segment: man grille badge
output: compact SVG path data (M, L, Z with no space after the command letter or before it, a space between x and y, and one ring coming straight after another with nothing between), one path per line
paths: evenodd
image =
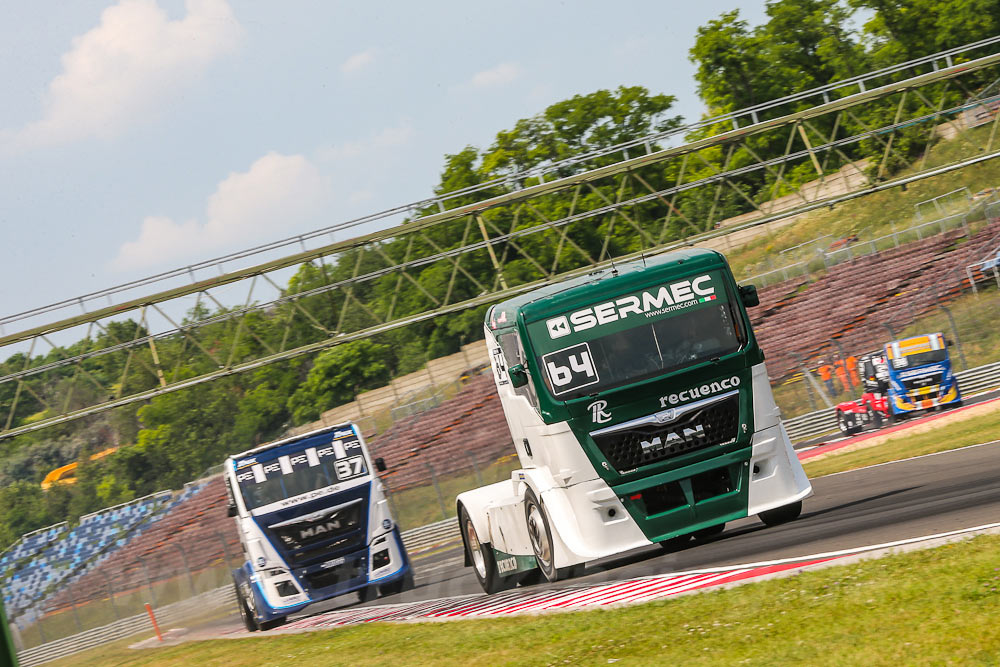
M654 414L656 421L660 424L666 423L676 419L676 410L672 408Z

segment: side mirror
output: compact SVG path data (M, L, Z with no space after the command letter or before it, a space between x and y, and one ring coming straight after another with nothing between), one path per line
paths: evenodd
M751 284L752 285L747 285L739 286L739 294L741 301L746 308L759 306L760 302L756 286Z
M385 472L387 469L386 463L382 457L377 457L374 461L376 470L379 472Z
M519 388L525 386L528 382L528 376L523 364L516 364L509 367L508 372L513 388Z
M227 506L227 516L229 517L233 517L237 516L237 509L235 505L231 504Z

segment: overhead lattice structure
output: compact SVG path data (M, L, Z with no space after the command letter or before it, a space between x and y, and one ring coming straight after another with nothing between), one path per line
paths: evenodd
M305 234L0 319L0 359L7 361L0 382L0 438L6 438L397 328L492 303L576 272L589 271L608 262L720 238L815 209L895 187L1000 156L997 103L989 83L1000 79L1000 36L587 154ZM947 164L930 164L925 149L944 134L952 144ZM808 189L795 184L814 180Z

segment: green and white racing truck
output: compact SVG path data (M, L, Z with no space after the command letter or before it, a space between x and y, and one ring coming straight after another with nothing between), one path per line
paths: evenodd
M486 314L486 337L498 392L521 466L508 480L459 494L456 502L467 562L488 594L543 576L552 581L578 574L585 563L653 543L665 546L722 532L726 522L755 514L769 526L797 518L812 489L785 432L768 380L763 353L754 336L745 308L759 304L755 286L738 286L722 254L709 250L688 249L641 260L549 285L493 306Z

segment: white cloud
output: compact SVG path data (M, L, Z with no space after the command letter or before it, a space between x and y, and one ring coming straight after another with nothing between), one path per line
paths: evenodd
M291 234L314 216L326 198L327 187L316 166L302 155L287 156L272 152L255 161L246 172L233 173L221 182L207 201L204 224L194 220L178 222L168 217L150 216L143 220L138 240L124 243L111 266L117 270L128 270L204 257L212 251L233 247L249 247L254 241L275 239Z
M341 72L345 74L353 74L365 68L374 61L376 53L374 49L369 49L364 51L354 54L347 59L340 67Z
M415 133L409 120L405 120L397 125L384 128L372 134L366 138L328 147L320 150L317 155L318 159L329 162L352 160L369 155L374 151L396 148L409 143Z
M62 72L50 82L45 96L43 117L18 131L6 133L19 144L27 146L60 144L92 136L111 136L128 124L141 119L199 75L205 67L220 55L232 51L238 42L241 29L226 0L185 0L186 17L172 21L154 0L122 0L117 4L104 10L98 26L73 40L71 49L62 56Z
M517 79L520 75L520 69L516 64L510 63L502 63L488 70L481 71L473 75L471 82L474 87L482 88L502 86L510 83Z

